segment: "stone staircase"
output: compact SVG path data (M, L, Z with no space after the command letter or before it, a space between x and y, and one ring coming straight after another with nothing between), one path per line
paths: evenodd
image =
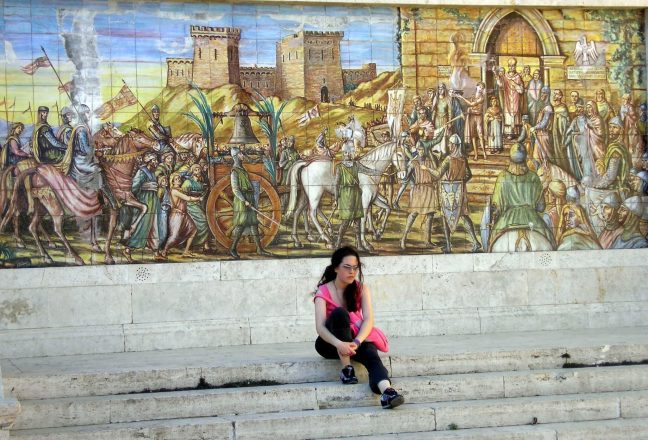
M1 360L5 390L19 400L23 408L10 435L11 439L103 440L140 439L253 439L372 438L504 440L644 440L648 439L648 327L601 329L406 338L392 339L392 352L383 357L396 386L406 397L406 404L394 410L381 410L377 398L367 389L365 371L358 367L360 384L344 386L337 381L338 363L320 359L310 343L279 344Z
M509 154L507 146L502 152L494 154L488 155L485 161L481 155L477 161L472 158L472 154L469 160L469 165L473 176L471 180L467 183L468 199L472 209L475 210L477 206L480 213L486 203L487 198L493 194L495 183L500 172L508 166L509 160L508 158Z

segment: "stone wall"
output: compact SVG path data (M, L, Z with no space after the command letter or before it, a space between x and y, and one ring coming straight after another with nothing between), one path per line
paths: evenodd
M203 26L191 26L191 36L194 42L193 69L193 80L200 88L211 89L226 84L240 84L239 64L239 51L240 29L232 28L222 28Z
M260 92L265 96L273 96L275 93L276 69L272 67L253 67L241 67L240 70L241 87L249 93L254 95L254 91L255 89Z
M358 85L363 82L369 81L376 78L376 63L366 63L359 69L343 69L342 73L343 75L343 80L344 90L347 91L354 89Z
M326 258L311 259L144 265L98 266L70 270L63 268L37 268L0 272L0 357L12 357L171 349L175 348L307 341L315 338L311 293L326 263ZM613 251L398 256L364 258L365 278L373 293L376 323L392 337L452 334L470 334L508 331L577 329L643 325L648 314L648 291L644 284L648 250L619 250Z
M167 58L167 87L173 87L187 85L192 79L193 71L192 73L193 62L191 59L177 58Z

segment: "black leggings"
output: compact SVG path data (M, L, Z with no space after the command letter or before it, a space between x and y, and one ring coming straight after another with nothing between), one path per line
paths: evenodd
M380 394L377 384L383 380L389 380L388 372L378 354L376 346L372 342L364 341L356 350L356 354L350 358L361 364L367 369L369 376L369 384L373 393ZM353 342L353 337L350 326L350 320L349 313L341 307L332 311L325 323L326 328L338 339L345 342ZM315 342L315 349L321 356L327 359L339 359L339 355L335 347L322 339L320 336Z

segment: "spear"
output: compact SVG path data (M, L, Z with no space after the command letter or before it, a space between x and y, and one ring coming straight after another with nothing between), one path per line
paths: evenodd
M59 83L65 92L70 101L70 102L78 116L78 114L80 114L66 87L64 85L59 75L43 46L41 46L41 50L42 50L50 66L54 72L59 82Z

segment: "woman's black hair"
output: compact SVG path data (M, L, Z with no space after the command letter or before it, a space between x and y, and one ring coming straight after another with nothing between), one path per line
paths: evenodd
M359 266L358 273L358 282L353 282L346 287L343 293L343 297L345 304L347 310L351 312L359 310L360 305L360 300L363 282L362 266L360 261L360 257L356 249L350 246L345 246L336 250L331 257L331 264L326 267L322 276L318 284L318 287L334 280L337 276L335 269L341 264L343 259L348 256L352 256L356 257Z

